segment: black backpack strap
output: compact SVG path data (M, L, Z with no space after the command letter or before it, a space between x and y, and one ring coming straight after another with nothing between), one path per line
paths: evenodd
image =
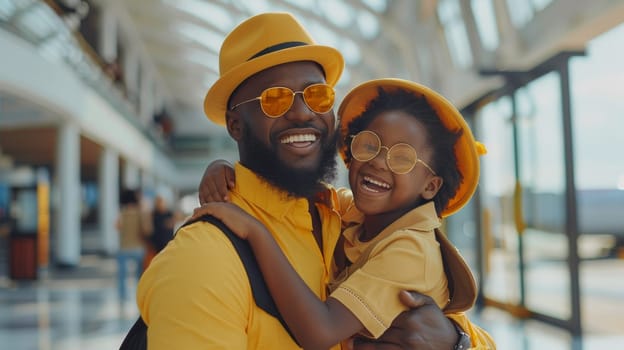
M272 316L278 319L294 341L299 345L297 341L279 312L264 280L258 264L251 247L247 241L240 238L229 229L224 223L212 216L206 215L196 220L185 223L182 227L189 225L198 221L203 221L211 223L220 229L232 243L244 266L251 286L252 292L256 305ZM147 350L147 327L140 316L124 339L119 350Z
M142 318L139 317L127 334L120 346L119 350L147 350L147 327Z
M203 221L211 223L220 229L232 243L244 266L251 286L252 292L256 305L272 316L279 320L279 321L289 334L294 341L299 344L279 312L266 284L252 249L248 241L242 239L235 234L222 222L218 219L209 215L205 215L194 221L186 223L184 226L199 221Z

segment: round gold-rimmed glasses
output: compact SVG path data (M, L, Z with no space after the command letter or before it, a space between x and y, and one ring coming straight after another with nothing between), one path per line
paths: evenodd
M390 147L382 145L379 136L375 133L368 130L364 130L355 135L351 135L351 143L350 148L352 157L361 162L367 162L375 158L383 148L386 150L386 163L389 169L396 174L405 174L410 172L418 162L425 166L434 176L437 173L427 164L419 158L415 149L410 145L406 143L398 143Z

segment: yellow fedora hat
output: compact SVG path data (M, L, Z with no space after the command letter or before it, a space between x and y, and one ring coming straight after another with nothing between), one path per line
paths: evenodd
M438 93L427 87L408 80L390 78L367 81L355 87L345 96L338 110L338 114L341 124L341 134L343 139L347 136L349 123L360 116L368 107L369 102L378 96L378 88L380 87L387 91L401 89L409 91L418 96L423 96L436 112L447 129L455 131L462 130L462 134L455 145L455 153L457 160L457 166L463 178L455 196L451 199L441 214L442 217L447 217L461 209L470 199L476 190L480 174L479 155L487 153L484 145L476 141L469 127L460 113L448 100ZM346 162L346 147L340 150L342 157Z
M334 87L344 69L344 60L339 51L331 47L316 44L314 40L292 14L283 12L275 13L265 13L253 16L241 23L228 34L221 47L219 57L219 78L208 91L204 100L204 111L208 118L217 124L225 125L225 113L227 109L227 103L233 91L247 78L263 70L280 64L299 61L312 61L321 65L324 70L326 82Z

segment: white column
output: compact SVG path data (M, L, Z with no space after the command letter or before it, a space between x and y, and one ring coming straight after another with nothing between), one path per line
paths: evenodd
M80 221L80 206L81 202L80 191L80 138L79 129L75 124L65 123L59 127L56 154L56 178L58 199L55 212L56 219L55 232L55 250L54 254L56 263L61 265L74 266L79 264L81 252Z
M152 121L151 120L153 116L153 88L152 75L147 69L143 69L141 76L139 98L139 114L143 125L149 126Z
M110 6L103 6L102 9L100 23L99 50L98 50L103 59L108 63L112 63L118 57L117 48L117 23L116 18Z
M138 102L139 86L139 57L137 51L131 47L126 47L125 55L123 58L122 66L124 79L128 92L129 96L133 103Z
M459 4L461 11L461 16L463 20L469 43L471 54L473 58L473 66L479 67L483 66L483 57L485 56L484 52L486 52L483 47L482 41L480 36L478 30L476 23L476 19L472 10L471 3L466 1L460 1Z
M142 200L141 205L143 210L148 211L152 210L153 206L153 200L156 193L156 187L157 181L154 175L146 170L144 168L141 172L141 186Z
M155 188L156 183L156 179L153 174L152 174L146 170L141 171L141 186L144 190L153 191Z
M124 164L123 171L123 176L122 181L123 188L128 189L138 189L140 186L140 172L138 166L131 162L127 160Z
M99 202L98 213L101 248L103 252L110 255L116 252L118 248L118 237L115 225L119 211L119 168L118 153L112 149L107 147L102 150L99 162L98 176Z
M506 0L493 0L493 4L499 37L499 47L497 50L503 59L515 56L521 49L521 48L518 30L514 26L511 19L511 15L508 8Z

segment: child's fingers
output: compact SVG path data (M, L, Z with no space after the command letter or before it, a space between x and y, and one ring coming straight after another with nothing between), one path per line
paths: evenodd
M200 189L199 196L200 205L214 201L213 194L212 190L210 190L208 184L206 184Z
M233 188L235 179L234 171L231 165L224 161L215 161L208 166L204 172L198 189L200 204L211 202L220 202L229 201L229 189Z
M201 186L199 196L200 204L210 203L211 202L223 202L227 200L223 197L226 197L228 192L227 189L223 189L226 187L225 181L214 178L213 181L204 181Z
M191 214L191 219L197 219L202 216L210 214L210 212L206 206L205 208L205 204L201 206L194 209L192 215Z
M227 195L226 184L222 177L214 178L214 182L209 184L210 190L210 195L208 203L211 202L223 202L224 200L224 196Z
M225 169L225 177L227 184L227 188L230 190L234 188L236 179L235 178L235 173L233 168L227 167Z
M198 218L205 215L211 215L219 219L223 219L226 215L223 214L227 212L226 204L220 204L223 202L218 202L212 201L214 202L205 203L200 206L195 208L192 215L193 218Z
M218 188L219 193L221 197L220 201L230 202L229 191L234 188L235 184L235 174L233 168L229 167L223 167L223 183L220 181L216 184Z
M209 191L206 187L208 186L202 182L199 187L198 189L199 197L199 203L200 205L208 202L210 200L208 200L210 192Z

